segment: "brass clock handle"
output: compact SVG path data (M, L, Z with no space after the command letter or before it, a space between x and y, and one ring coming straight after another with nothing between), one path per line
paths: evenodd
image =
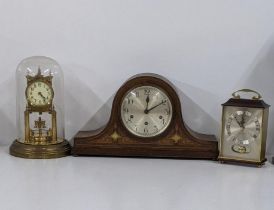
M249 89L243 89L236 91L232 93L233 98L235 99L239 99L241 98L239 94L236 94L240 92L250 93L254 93L258 96L253 96L252 99L255 100L259 100L263 97L260 95L261 94L253 90Z

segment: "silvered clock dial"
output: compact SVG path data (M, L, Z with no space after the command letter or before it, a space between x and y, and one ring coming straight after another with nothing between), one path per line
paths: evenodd
M249 153L251 149L250 144L256 140L260 133L260 123L258 118L255 114L248 111L240 110L235 112L229 116L226 125L226 129L228 137L227 140L233 142L232 148L231 148L234 152L241 153Z
M172 117L172 105L170 99L165 92L161 89L156 87L150 86L140 86L129 91L125 96L122 101L121 111L121 115L122 121L127 130L133 134L140 137L153 137L163 133L170 124Z

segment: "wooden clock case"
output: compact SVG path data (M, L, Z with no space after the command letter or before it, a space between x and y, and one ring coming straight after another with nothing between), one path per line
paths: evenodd
M200 134L190 130L183 121L180 100L172 84L160 75L152 74L139 74L130 79L122 85L116 94L112 105L112 109L110 119L106 126L100 129L91 131L81 131L75 136L72 154L76 156L80 155L89 156L87 155L98 156L112 156L143 157L172 158L207 159L217 159L218 153L218 144L215 137L216 136ZM123 124L121 117L121 105L124 97L128 91L139 86L153 86L164 90L169 97L173 107L173 116L170 124L164 132L157 136L146 138L138 137L130 133Z

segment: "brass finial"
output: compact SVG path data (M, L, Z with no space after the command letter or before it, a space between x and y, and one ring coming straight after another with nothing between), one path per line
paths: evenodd
M37 76L41 76L42 74L41 73L41 69L39 65L38 67L38 71Z

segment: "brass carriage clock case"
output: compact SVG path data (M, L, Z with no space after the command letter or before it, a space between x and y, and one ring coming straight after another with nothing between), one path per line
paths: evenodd
M261 98L261 95L257 92L252 90L246 89L241 90L237 91L232 94L233 98L229 99L226 103L223 104L222 127L222 131L221 138L219 144L219 151L220 151L218 159L221 162L232 162L236 163L249 164L259 166L263 165L266 160L265 156L267 132L268 121L269 105L264 102ZM240 92L257 94L251 98L253 99L242 99L239 94Z
M54 94L53 81L54 77L50 70L49 70L47 75L43 75L39 66L37 72L34 76L28 73L25 77L26 81L25 97L26 105L24 113L24 135L20 138L19 136L13 143L10 148L10 154L18 157L27 158L56 158L65 156L70 154L71 147L67 141L61 137L58 137L57 115L54 104ZM42 59L43 61L43 57L38 57L37 60ZM46 60L49 58L44 58Z

